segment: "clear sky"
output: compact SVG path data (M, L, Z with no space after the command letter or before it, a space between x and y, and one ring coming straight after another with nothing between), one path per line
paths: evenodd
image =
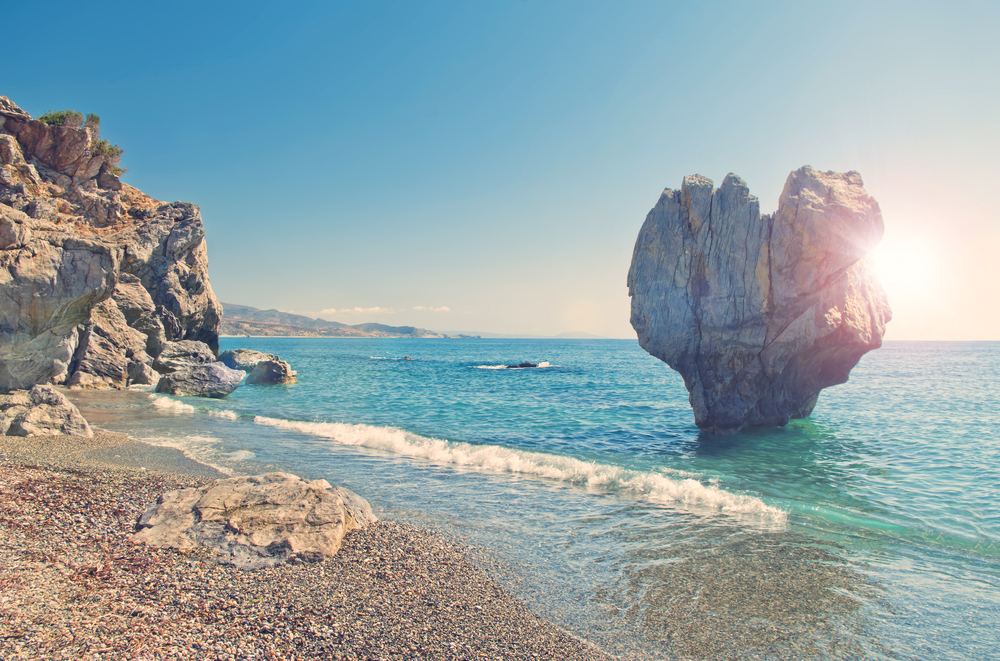
M408 2L163 3L9 3L3 8L5 65L0 73L0 91L33 115L65 107L101 115L103 135L124 147L125 181L162 200L200 204L208 234L211 283L222 301L315 315L348 323L375 321L444 330L542 334L582 331L609 337L632 337L625 280L637 231L664 187L677 188L685 174L701 173L719 183L729 171L744 177L766 213L774 210L787 173L805 164L824 170L858 170L882 208L887 231L877 256L894 314L886 339L1000 340L1000 2L534 2Z

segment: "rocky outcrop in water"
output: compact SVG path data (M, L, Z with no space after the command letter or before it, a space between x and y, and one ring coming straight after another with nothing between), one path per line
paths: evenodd
M92 430L77 408L61 393L51 386L45 385L36 385L29 391L14 391L5 395L0 393L0 435L17 436L56 435L68 435L88 437L94 436Z
M207 344L192 340L184 340L164 343L163 347L153 364L154 368L162 374L168 374L187 368L216 362L216 356Z
M201 545L217 549L232 563L246 569L278 564L294 557L305 561L317 561L336 554L346 532L366 527L376 520L368 503L354 493L340 487L333 488L324 480L307 481L286 472L217 480L209 486L167 492L146 510L137 523L138 531L132 539L155 546L185 549Z
M204 229L198 208L190 203L162 203L119 181L118 152L99 139L96 122L81 126L49 124L32 118L5 97L0 97L0 389L26 388L39 383L65 384L74 387L125 387L133 380L147 383L156 381L153 363L167 342L186 340L202 341L217 353L221 306L210 288Z
M164 375L159 379L155 392L183 396L197 396L215 398L225 397L234 391L245 377L245 373L241 370L232 370L219 361L211 363L186 367Z
M297 373L290 366L288 362L280 360L265 360L258 363L248 377L246 383L249 385L287 385L296 383L297 379Z
M275 361L279 359L277 355L246 349L234 349L223 352L219 357L219 361L232 369L239 369L249 374L254 370L258 363L265 361Z
M716 190L711 180L697 175L685 177L680 190L665 190L639 232L627 281L632 302L631 321L642 347L682 374L698 427L713 433L733 433L746 427L779 425L810 414L822 389L843 382L864 353L879 347L891 314L887 299L865 255L877 245L884 231L878 203L865 191L859 173L818 172L807 166L789 174L775 214L760 216L758 202L741 178L730 173Z

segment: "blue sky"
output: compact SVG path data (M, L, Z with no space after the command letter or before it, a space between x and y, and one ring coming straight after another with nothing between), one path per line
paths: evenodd
M700 173L718 182L731 170L745 179L766 213L774 210L787 173L805 164L826 170L858 170L883 209L887 233L877 255L894 312L887 339L1000 339L1000 215L994 202L1000 149L1000 5L994 2L922 3L410 2L346 3L163 3L46 4L44 13L23 3L4 8L6 66L0 77L0 92L36 116L52 108L99 113L104 135L124 148L125 181L160 199L199 203L208 233L211 281L221 301L323 316L348 323L376 321L437 329L542 334L582 331L610 337L631 337L625 279L637 231L663 187L677 187L685 174Z

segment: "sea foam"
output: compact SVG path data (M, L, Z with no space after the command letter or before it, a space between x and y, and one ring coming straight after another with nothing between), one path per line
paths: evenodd
M476 445L421 436L394 427L359 424L291 421L255 415L254 423L283 429L292 430L331 440L341 445L366 448L396 455L488 473L508 473L557 481L578 487L605 493L612 493L701 513L721 513L741 518L782 525L786 522L787 514L755 497L733 493L690 477L637 470L544 453L521 450L493 445Z
M161 410L177 414L185 414L192 415L195 411L194 406L163 396L150 395L153 406Z

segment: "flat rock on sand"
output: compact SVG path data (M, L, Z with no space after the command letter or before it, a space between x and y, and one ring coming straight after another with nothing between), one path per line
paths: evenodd
M206 478L101 464L81 441L51 437L40 447L25 439L0 436L0 658L203 659L367 659L408 658L447 659L609 659L603 653L534 616L467 559L465 550L428 531L384 521L346 535L339 555L321 562L283 565L246 572L218 562L214 552L199 548L185 552L145 547L127 540L144 506L166 490L202 486ZM121 436L96 434L97 451L121 454Z
M276 565L291 559L318 561L336 554L346 533L369 525L376 520L368 503L352 492L341 487L334 488L325 480L305 480L288 473L273 472L260 475L242 476L218 480L204 487L175 490L164 493L140 517L133 540L159 547L186 549L202 546L216 549L226 556L226 560L244 569Z

